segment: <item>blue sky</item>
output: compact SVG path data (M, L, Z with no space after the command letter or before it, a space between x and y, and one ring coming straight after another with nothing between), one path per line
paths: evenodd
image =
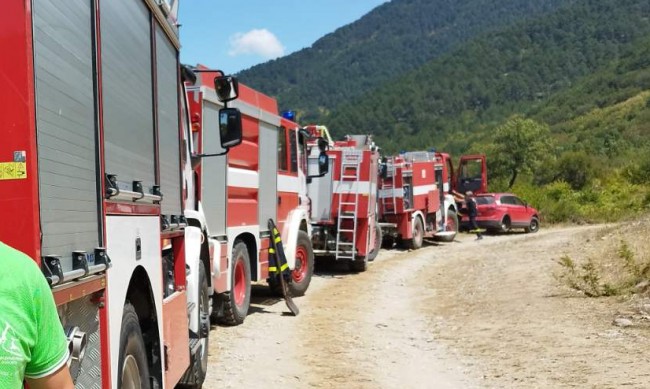
M191 64L201 63L228 73L233 73L310 46L322 36L356 20L387 0L246 0L238 1L186 0L180 2L179 13L179 23L181 23L181 59L184 63Z

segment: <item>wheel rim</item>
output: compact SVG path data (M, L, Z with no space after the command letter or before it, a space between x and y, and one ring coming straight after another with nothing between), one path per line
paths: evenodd
M455 218L451 217L452 216L447 216L446 220L446 224L445 231L453 232L457 231L456 221Z
M242 257L238 259L235 266L234 273L235 278L234 287L234 298L235 304L239 306L243 305L246 294L245 275L245 271Z
M127 355L124 361L123 365L121 381L122 382L121 389L140 389L142 386L139 369L137 362L133 355Z
M506 218L505 217L502 221L502 229L503 231L507 231L509 228L509 220Z
M294 270L292 272L292 278L295 283L299 283L303 281L307 274L308 269L307 260L307 253L306 249L302 246L298 246L296 249L296 257Z
M531 231L536 231L538 228L538 221L535 219L533 219L532 218L530 227Z

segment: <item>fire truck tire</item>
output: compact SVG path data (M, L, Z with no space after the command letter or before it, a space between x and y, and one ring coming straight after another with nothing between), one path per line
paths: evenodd
M223 316L219 318L222 324L234 326L243 323L247 315L250 304L251 290L251 277L249 253L245 243L241 241L235 243L232 256L233 260L232 264L231 281L231 291L222 294L223 308Z
M190 365L188 369L184 374L177 388L190 389L201 389L207 373L209 338L209 328L210 324L209 315L210 301L208 281L206 274L205 266L202 261L199 265L199 315L197 315L199 332L199 341L203 342L196 354L190 354ZM203 326L207 326L207 332L203 338L201 338L201 331Z
M382 238L381 248L388 249L392 249L395 243L395 237L391 235L384 235Z
M456 212L450 209L447 212L446 231L451 232L455 232L456 234L441 237L437 239L443 242L453 242L455 238L458 231L458 218Z
M374 260L377 256L382 245L382 232L381 227L377 224L375 224L375 244L371 251L368 254L368 261L374 261Z
M423 244L424 232L424 228L422 220L419 216L416 216L414 221L413 228L413 238L405 242L408 249L415 250L421 248Z
M351 260L349 264L350 270L354 272L364 272L367 270L368 264L368 256L363 256L365 257L359 257L354 260Z
M296 249L296 260L294 268L292 272L291 282L289 282L288 287L292 297L296 297L303 296L306 292L310 284L314 269L314 256L311 242L307 233L301 230L298 233ZM269 277L269 286L273 294L277 296L282 296L282 285L273 277Z
M119 379L118 388L131 388L150 389L150 384L149 369L146 350L140 326L138 317L134 308L130 303L126 303L123 310L122 325L120 340L119 368L118 375Z

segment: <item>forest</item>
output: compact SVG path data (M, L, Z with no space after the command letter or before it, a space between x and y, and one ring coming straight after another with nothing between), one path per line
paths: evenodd
M241 81L278 98L282 108L297 110L301 124L326 124L334 134L370 133L386 153L433 148L457 155L476 152L488 155L490 191L513 191L540 209L546 222L571 222L613 221L629 217L650 208L650 3L641 0L501 1L465 0L394 0L375 9L365 17L322 38L310 48L240 73Z

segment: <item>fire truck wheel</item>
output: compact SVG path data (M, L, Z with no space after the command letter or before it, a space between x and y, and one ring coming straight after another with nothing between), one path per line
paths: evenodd
M130 303L126 303L123 310L122 327L120 337L120 344L119 365L118 377L121 378L117 388L124 389L150 389L149 372L149 368L147 360L147 355L138 317L134 308Z
M447 236L440 237L439 240L445 242L453 242L456 236L458 232L458 218L456 212L451 209L447 211L447 214L445 226L446 226L445 231L450 232L455 232L456 234Z
M235 243L232 256L231 291L222 294L224 315L221 319L222 323L228 325L237 325L243 323L248 311L250 303L251 287L251 277L249 253L245 243L241 241Z
M306 292L310 284L314 268L314 256L311 242L307 233L301 230L298 233L296 249L296 260L294 269L292 272L292 279L288 286L293 297L303 296Z
M416 216L414 221L413 228L413 238L407 241L407 248L413 250L421 248L423 244L424 232L424 228L422 220L419 216Z
M382 232L381 227L377 224L375 224L375 244L371 251L370 251L368 255L368 259L369 261L373 261L377 256L381 247L382 243Z
M298 234L296 249L296 254L294 270L291 272L292 276L291 282L287 285L292 297L296 297L303 296L306 292L310 284L314 269L314 256L311 242L307 233L301 230ZM273 276L269 278L269 286L273 294L277 296L283 296L281 283Z
M177 388L192 389L200 389L206 377L208 361L209 332L210 328L209 307L210 304L209 287L204 263L200 261L199 266L199 313L197 317L199 333L197 339L196 335L191 335L194 341L200 342L197 352L190 355L190 365L188 369L184 374Z
M381 247L385 249L392 249L395 243L395 237L391 235L384 235L382 239Z
M367 270L368 262L368 257L367 255L362 257L358 257L354 260L351 260L349 264L350 270L354 272L364 272Z

